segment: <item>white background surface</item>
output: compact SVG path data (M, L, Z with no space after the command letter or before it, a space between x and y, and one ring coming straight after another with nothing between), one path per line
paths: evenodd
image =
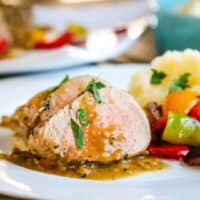
M32 197L61 200L113 200L111 199L120 200L198 200L200 195L200 173L199 169L193 169L185 166L177 162L169 162L171 168L162 171L147 173L115 181L93 181L55 176L37 172L19 167L4 161L0 161L0 193L5 193L13 195ZM103 66L105 67L91 67L46 74L47 75L40 75L17 78L1 80L0 83L0 115L5 114L9 114L19 105L25 101L36 92L53 85L57 84L64 76L67 72L71 76L83 74L93 74L101 76L105 80L110 81L113 85L123 89L127 89L131 76L134 72L144 67L144 66L137 65L133 66L122 65L117 67ZM0 128L0 149L5 151L8 138L8 132Z

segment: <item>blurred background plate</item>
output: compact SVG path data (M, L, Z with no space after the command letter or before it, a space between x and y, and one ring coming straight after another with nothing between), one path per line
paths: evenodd
M57 32L65 30L69 23L77 23L83 25L90 32L84 48L68 46L61 48L50 50L45 50L41 51L35 50L29 51L23 55L12 58L0 60L0 74L6 74L21 73L45 70L51 70L89 63L94 63L106 60L120 55L127 50L146 29L148 25L148 20L144 15L148 14L148 8L147 1L143 0L127 0L115 2L111 1L98 3L74 4L44 4L37 4L33 6L33 23L39 25L51 25ZM115 34L112 32L114 27L128 26L132 27L130 33L123 37L117 38Z

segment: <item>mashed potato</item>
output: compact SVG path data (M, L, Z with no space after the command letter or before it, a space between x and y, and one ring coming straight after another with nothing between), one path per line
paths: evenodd
M188 49L182 52L176 51L170 51L164 54L164 55L153 60L151 64L151 68L164 72L167 75L165 79L163 79L162 83L158 85L150 85L150 81L152 73L150 69L148 69L141 71L136 74L134 74L131 80L130 88L129 89L130 93L134 96L141 106L145 106L149 102L156 101L154 102L162 103L169 91L169 88L171 84L172 80L177 79L183 74L188 72L192 74L189 78L189 84L192 90L200 92L200 52L195 50Z

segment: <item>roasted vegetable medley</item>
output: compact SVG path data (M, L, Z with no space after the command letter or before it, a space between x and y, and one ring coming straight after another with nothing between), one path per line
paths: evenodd
M140 72L133 77L133 83L131 84L130 91L144 108L146 112L150 122L152 134L152 140L149 149L150 154L159 157L164 158L179 159L183 160L190 165L200 165L200 157L199 153L200 149L200 81L200 55L199 51L187 50L183 52L168 52L162 56L155 59L152 63L152 67L144 72Z

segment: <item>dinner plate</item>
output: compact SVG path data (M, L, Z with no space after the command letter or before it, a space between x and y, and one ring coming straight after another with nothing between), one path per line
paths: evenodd
M48 70L52 70L62 68L67 68L90 63L95 63L110 59L120 55L132 46L137 39L145 30L149 23L146 15L148 12L148 7L145 0L136 1L132 0L128 0L115 3L107 3L78 6L33 6L33 20L35 24L42 25L49 25L58 33L63 32L70 23L75 23L80 24L88 30L88 36L86 40L86 44L84 47L72 46L68 45L60 48L49 50L33 50L25 52L20 55L13 58L4 59L0 59L0 75L4 74L23 73ZM114 28L124 26L128 29L127 34L121 35L121 36L114 34Z
M148 172L125 178L112 181L103 181L80 179L76 179L47 174L27 169L24 168L0 159L0 193L20 197L29 198L65 200L86 200L90 199L101 200L119 200L123 199L130 200L179 200L195 200L199 199L200 193L200 173L199 169L191 168L186 166L182 163L174 161L163 161L168 163L170 167L164 170L153 172ZM1 94L0 103L0 115L7 114L11 114L16 107L24 102L34 94L41 90L57 83L63 78L65 74L69 74L71 77L82 74L93 74L99 76L113 84L116 87L127 90L131 75L147 66L143 65L133 64L131 65L124 65L112 66L108 65L93 67L86 67L77 69L60 71L60 72L31 76L0 80L0 87ZM5 129L0 129L0 150L4 152L8 152L11 132Z

